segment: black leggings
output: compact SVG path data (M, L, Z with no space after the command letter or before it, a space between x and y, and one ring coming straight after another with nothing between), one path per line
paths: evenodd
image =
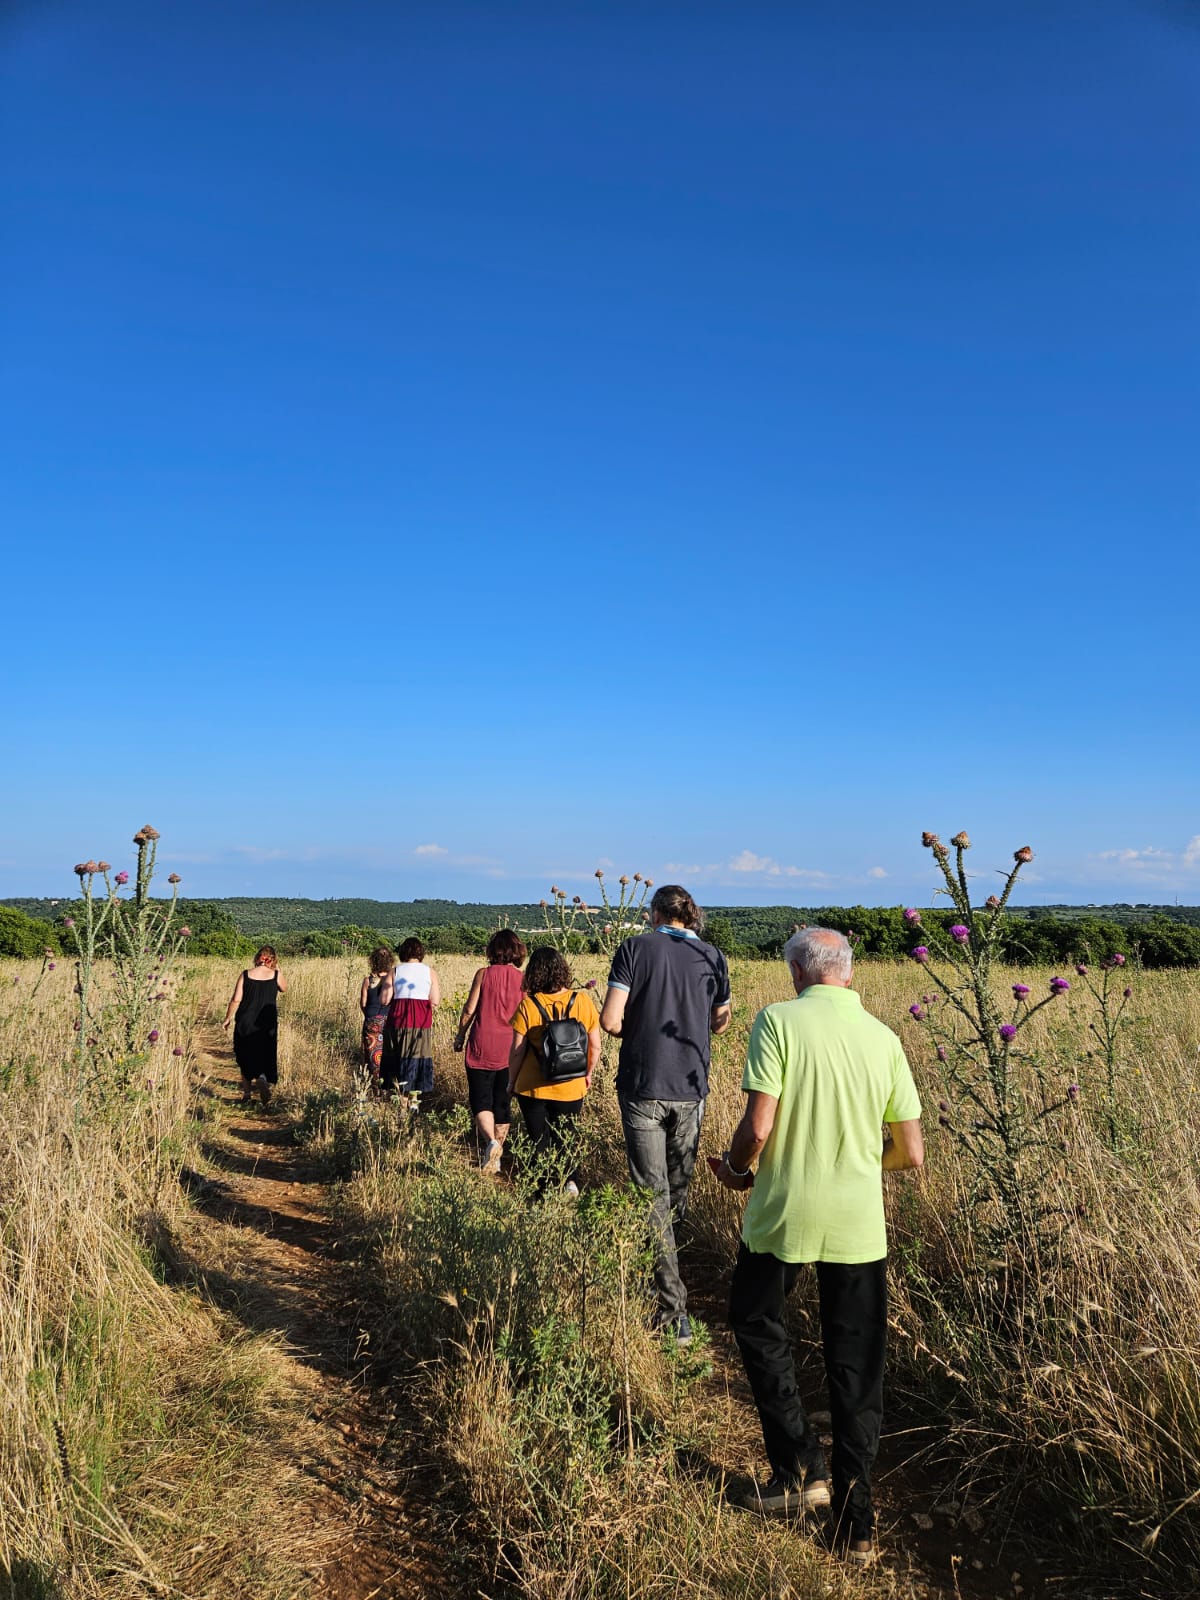
M574 1155L575 1125L583 1100L564 1101L543 1099L520 1093L518 1098L527 1135L533 1147L535 1158L555 1157L555 1177L561 1172L560 1182L579 1182L579 1176ZM539 1185L543 1191L547 1185L546 1180Z

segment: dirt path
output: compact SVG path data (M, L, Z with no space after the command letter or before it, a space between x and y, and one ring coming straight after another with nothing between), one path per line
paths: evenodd
M311 1532L308 1600L401 1600L475 1592L467 1571L453 1559L455 1520L440 1496L438 1475L405 1425L402 1398L371 1386L362 1358L348 1272L339 1259L339 1234L331 1221L322 1177L294 1142L290 1117L240 1105L241 1084L224 1036L212 1029L204 1037L199 1093L217 1113L202 1123L205 1172L183 1175L197 1209L213 1226L204 1261L192 1275L219 1304L253 1330L280 1336L297 1385L311 1396L302 1453L307 1480L304 1508Z

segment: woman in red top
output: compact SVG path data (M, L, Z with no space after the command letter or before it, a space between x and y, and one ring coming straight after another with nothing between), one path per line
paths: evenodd
M509 1053L512 1040L512 1018L523 1000L520 969L526 958L526 946L512 929L499 929L488 942L486 950L489 965L476 971L452 1048L464 1052L470 1105L482 1153L481 1162L484 1172L497 1173L511 1121L511 1098L508 1086Z

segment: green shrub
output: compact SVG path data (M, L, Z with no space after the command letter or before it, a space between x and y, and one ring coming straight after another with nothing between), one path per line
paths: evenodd
M57 954L60 948L57 932L50 924L28 916L12 908L0 906L0 956L20 958L40 958L48 948Z

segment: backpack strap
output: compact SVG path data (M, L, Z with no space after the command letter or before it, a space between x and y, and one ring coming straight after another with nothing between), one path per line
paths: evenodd
M578 990L573 989L570 993L568 1001L564 1010L561 1021L571 1017L573 1003L578 994Z
M544 1024L549 1025L553 1019L551 1017L538 999L536 995L530 994L529 998L532 1000L541 1016Z

